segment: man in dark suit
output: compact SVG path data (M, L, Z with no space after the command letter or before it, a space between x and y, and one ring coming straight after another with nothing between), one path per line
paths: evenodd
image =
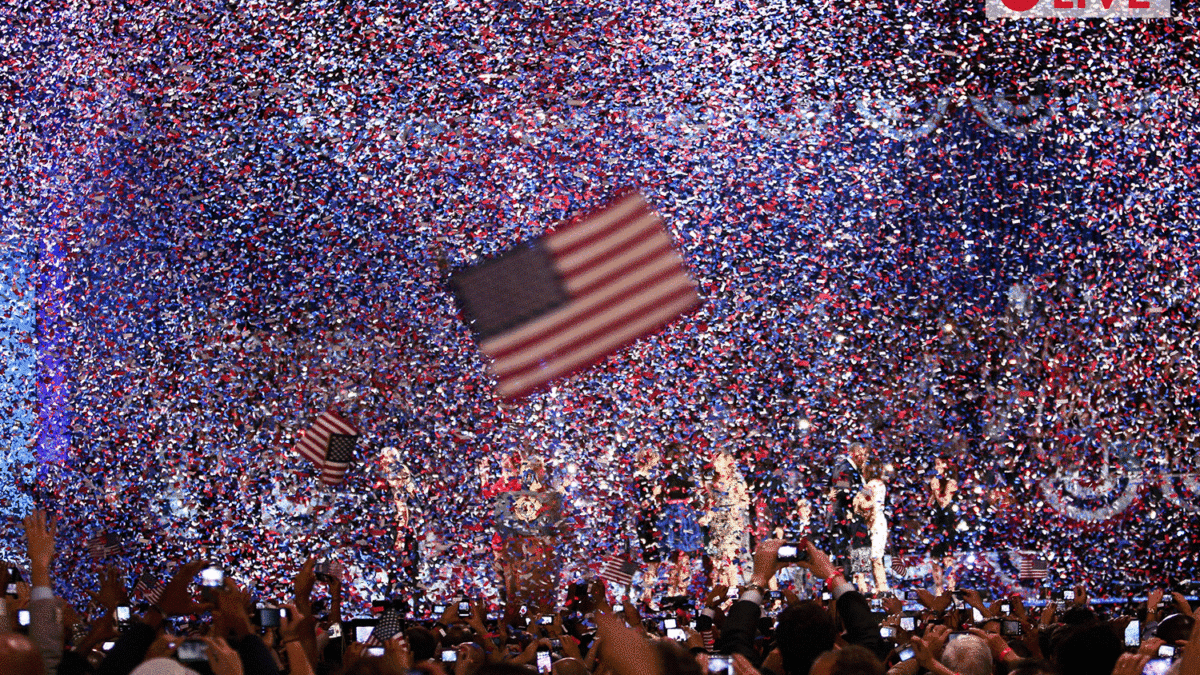
M833 468L831 479L831 540L829 544L829 550L839 552L849 560L855 550L869 549L870 544L868 527L864 519L855 513L853 506L854 497L864 489L864 483L861 471L870 455L868 449L864 444L856 442L849 445L845 454L839 457Z

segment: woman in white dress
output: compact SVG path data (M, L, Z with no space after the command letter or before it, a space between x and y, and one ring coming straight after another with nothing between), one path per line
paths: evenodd
M856 510L867 520L870 539L870 559L875 592L890 592L883 561L888 535L888 525L884 509L886 501L887 490L884 471L880 464L873 462L866 465L863 470L864 488L855 501Z

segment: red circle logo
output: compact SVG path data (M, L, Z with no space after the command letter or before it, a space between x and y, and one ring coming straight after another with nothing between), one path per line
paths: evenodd
M1036 6L1039 0L1003 0L1004 5L1009 9L1018 12L1024 12L1029 10Z

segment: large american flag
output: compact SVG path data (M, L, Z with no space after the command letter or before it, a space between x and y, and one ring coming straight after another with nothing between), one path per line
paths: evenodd
M353 451L358 440L359 432L354 426L335 412L327 411L317 417L309 428L303 432L294 449L303 456L314 462L322 471L322 481L329 485L336 485L342 482L353 456Z
M454 273L450 281L460 305L498 384L496 393L503 399L518 399L593 364L642 337L655 332L703 302L662 221L638 191L624 191L605 207L570 221L530 243L526 243L494 259Z

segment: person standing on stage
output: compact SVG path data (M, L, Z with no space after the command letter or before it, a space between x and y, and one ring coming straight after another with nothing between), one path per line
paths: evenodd
M692 556L703 550L703 538L697 516L701 509L699 487L693 477L682 448L679 444L673 443L667 446L664 458L666 475L664 479L662 514L658 528L661 543L667 552L669 564L669 586L668 595L686 595L692 579Z
M865 518L855 511L855 499L865 488L862 472L870 453L864 444L856 442L849 445L846 452L834 465L831 481L831 528L832 533L831 550L841 550L849 560L852 574L866 576L870 569L870 546L869 533Z
M879 462L873 460L864 467L863 476L866 482L866 490L857 497L862 506L860 512L865 513L870 541L870 560L875 592L890 592L883 560L888 537L888 525L885 510L887 492L885 471Z
M707 549L714 566L712 585L721 584L732 588L740 585L739 562L745 561L749 554L749 496L745 481L737 468L733 454L720 451L713 460L713 479L706 484L708 511L700 523L709 527L710 538Z
M659 525L662 515L663 488L658 470L661 459L658 451L648 447L637 454L637 468L633 480L636 503L635 526L641 549L642 560L646 565L642 578L643 601L649 602L657 583L659 568L662 561L662 549L660 543Z
M485 487L482 494L494 500L494 525L493 544L507 607L512 611L524 603L544 614L553 611L557 606L557 593L562 561L556 550L562 531L563 496L560 487L551 486L545 465L541 458L531 453L519 451L511 454L501 464L501 480Z
M957 547L957 515L958 507L954 500L959 487L946 458L940 456L934 459L934 475L928 483L929 491L930 522L932 550L932 569L936 595L940 595L944 589L953 591L956 583L952 574L946 579L945 571L953 560L953 553Z

